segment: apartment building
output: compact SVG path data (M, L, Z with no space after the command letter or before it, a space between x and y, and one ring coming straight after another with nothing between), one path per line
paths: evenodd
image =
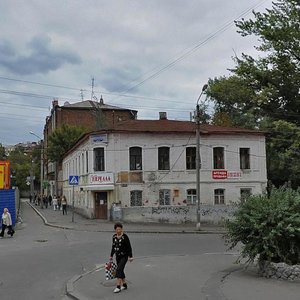
M92 132L85 135L64 157L62 168L63 193L68 197L69 204L73 204L77 211L90 218L110 219L115 208L122 210L122 219L128 221L189 222L195 221L196 213L196 155L195 122L169 120L163 118L158 120L130 120L118 123L112 128ZM218 213L222 217L231 211L232 204L241 201L244 195L249 193L258 194L265 190L267 182L265 148L265 137L263 132L252 130L236 128L229 128L210 125L200 125L200 155L201 159L200 182L200 200L203 217L213 221L214 215ZM69 181L72 176L79 176L78 185L74 186L70 185Z

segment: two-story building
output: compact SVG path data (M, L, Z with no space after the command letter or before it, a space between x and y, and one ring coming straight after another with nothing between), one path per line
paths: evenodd
M70 204L74 204L76 210L91 218L110 219L112 210L121 209L123 221L195 222L196 214L196 156L195 123L191 122L170 120L164 119L157 120L132 120L121 122L113 127L89 133L79 140L75 146L65 155L63 162L63 192L66 196ZM210 125L200 125L200 155L201 159L200 182L200 198L202 219L211 222L217 222L232 211L232 204L240 201L247 193L258 194L264 191L267 183L264 133L260 131L236 128L229 128ZM74 175L79 176L79 184L73 187L69 182L69 178Z

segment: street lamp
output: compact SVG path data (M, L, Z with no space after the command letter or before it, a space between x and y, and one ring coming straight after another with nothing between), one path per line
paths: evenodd
M28 132L33 135L39 139L41 140L41 162L40 179L40 195L42 198L43 194L43 179L44 171L43 167L44 159L44 153L43 140L40 136L36 134L32 131ZM43 208L43 200L41 197L41 208Z
M206 83L203 87L201 92L197 100L196 111L196 162L196 188L197 208L197 220L196 229L200 231L201 226L200 217L200 168L201 164L200 157L200 112L199 101L204 91L209 87Z

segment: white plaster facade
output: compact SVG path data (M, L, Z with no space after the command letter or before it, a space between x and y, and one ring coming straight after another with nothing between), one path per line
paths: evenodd
M123 209L139 206L139 208L160 207L164 206L173 207L191 207L195 210L196 172L195 168L187 169L187 147L196 147L194 127L192 125L190 131L180 129L181 124L185 126L190 122L177 121L170 125L168 120L164 121L165 126L159 126L151 131L141 121L135 120L136 130L134 126L127 130L126 127L91 133L84 136L66 155L63 161L63 192L66 196L70 205L74 204L74 208L90 218L100 218L109 219L111 210L118 212L119 206ZM265 190L267 182L264 133L246 130L231 130L207 125L205 130L201 130L200 149L201 160L200 181L200 205L224 207L241 200L241 192L261 193ZM158 155L159 147L166 147L169 151L169 170L159 170ZM139 147L141 151L141 165L137 164L137 170L130 170L130 147ZM214 150L215 146L223 149L224 166L220 169L214 169ZM101 171L95 171L95 148L103 148L102 159L104 164ZM245 169L241 169L241 149L246 149L248 157L248 165ZM69 178L72 174L79 176L79 184L75 186L69 185ZM135 202L134 196L138 196L139 201ZM134 221L134 215L129 217Z

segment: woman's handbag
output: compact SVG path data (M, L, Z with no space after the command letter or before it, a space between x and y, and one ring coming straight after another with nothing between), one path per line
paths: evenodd
M110 261L105 264L105 268L106 280L110 280L116 278L116 276L117 264L111 261Z

